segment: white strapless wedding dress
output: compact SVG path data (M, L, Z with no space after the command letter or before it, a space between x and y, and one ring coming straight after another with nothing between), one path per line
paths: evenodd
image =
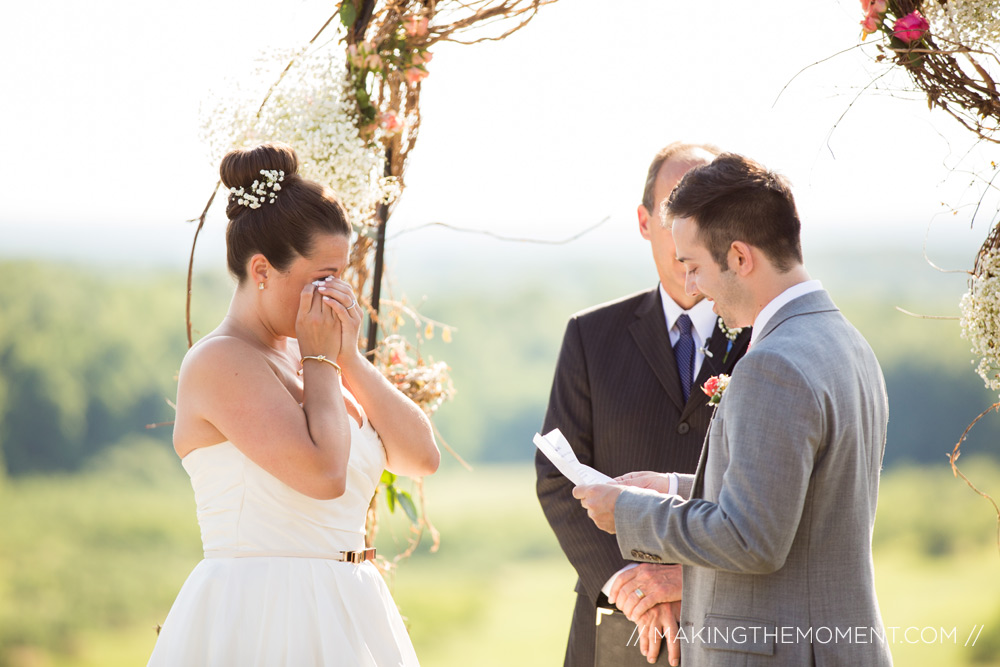
M364 549L366 512L386 462L381 440L365 418L362 428L351 418L352 439L345 495L333 500L315 500L295 491L256 465L229 442L194 450L181 461L193 484L205 556L186 580L165 621L148 665L154 667L297 667L418 665L415 653L399 613L379 572L371 562L356 564L331 560L328 555Z

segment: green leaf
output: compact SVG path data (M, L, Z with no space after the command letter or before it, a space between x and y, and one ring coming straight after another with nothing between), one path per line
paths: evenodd
M387 506L390 512L394 514L397 494L395 487L391 486L386 486Z
M380 479L380 483L390 486L395 482L397 476L385 469L382 474Z
M370 97L364 87L357 87L356 90L356 97L360 107L367 107L371 106Z
M340 17L342 24L346 27L351 28L353 25L357 17L357 12L353 0L344 0L341 5L340 10Z
M416 506L410 494L405 491L398 491L398 500L404 511L412 523L417 523L418 519Z

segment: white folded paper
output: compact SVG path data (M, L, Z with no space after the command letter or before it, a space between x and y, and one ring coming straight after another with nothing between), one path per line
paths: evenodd
M559 471L576 485L603 484L615 483L612 478L580 462L577 458L571 446L557 428L544 435L536 433L533 439L535 445L556 467Z

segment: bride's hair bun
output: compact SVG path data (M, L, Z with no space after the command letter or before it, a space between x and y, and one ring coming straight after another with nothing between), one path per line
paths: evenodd
M270 142L250 148L235 149L226 154L220 165L221 181L229 192L226 214L230 221L227 230L227 261L230 272L241 282L246 278L246 264L255 253L262 253L276 269L283 270L298 256L308 256L312 249L313 237L318 233L349 236L351 231L346 212L336 195L326 187L298 176L298 158L293 148L286 143Z
M226 154L220 166L220 176L226 190L240 190L249 191L253 184L263 180L262 172L283 172L284 178L280 187L284 187L296 178L298 166L298 158L293 148L287 144L278 142L269 142L250 148L235 149ZM227 207L227 217L232 219L241 213L243 206L239 197L230 192Z

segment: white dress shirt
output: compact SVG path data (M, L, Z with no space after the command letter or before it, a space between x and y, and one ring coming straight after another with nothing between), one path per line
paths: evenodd
M702 299L689 310L682 309L666 292L661 284L659 288L667 327L672 348L676 344L680 336L680 332L676 324L681 314L687 314L692 321L692 334L695 346L695 359L692 382L697 378L704 360L707 344L717 325L717 317L712 308L712 303L706 299Z
M752 346L769 321L777 312L783 306L797 298L823 289L820 280L808 280L788 288L767 304L760 312L753 323L750 344Z

